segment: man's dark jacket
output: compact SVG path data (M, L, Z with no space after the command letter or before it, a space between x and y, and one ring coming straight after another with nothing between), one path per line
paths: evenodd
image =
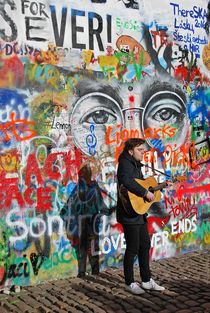
M140 215L135 212L132 207L126 191L127 190L131 192L140 197L142 197L146 194L147 190L142 186L138 184L134 178L143 179L143 175L141 170L142 164L141 162L135 160L128 152L124 151L119 157L119 161L117 173L118 185L118 192L117 215L117 221L122 224L142 224L146 222L146 214ZM123 193L127 201L122 201L119 191L121 185L125 186Z

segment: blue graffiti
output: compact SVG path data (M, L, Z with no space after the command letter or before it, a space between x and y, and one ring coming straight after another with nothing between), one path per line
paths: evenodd
M202 126L205 126L207 123L207 119L208 121L208 125L210 121L210 117L208 112L208 108L210 100L210 93L206 90L203 88L199 88L201 89L197 89L197 91L193 93L190 100L190 104L188 107L188 115L192 123L196 121L196 120L199 115L199 121Z
M90 126L90 133L86 138L86 143L88 147L88 151L90 155L94 156L96 153L96 148L95 150L97 143L97 139L94 133L95 126L92 123Z
M26 121L29 117L29 112L27 104L26 104L21 95L20 95L15 91L7 89L0 89L0 123L5 123L10 121L11 120L10 116L11 112L15 112L16 116L15 115L16 119L26 119Z
M29 109L22 96L15 91L7 89L0 89L0 125L3 126L5 122L6 123L10 122L11 120L11 113L15 114L15 119L17 120L22 119L26 119L27 120L29 116ZM16 147L16 140L14 136L11 137L10 140L5 140L5 131L2 126L0 131L0 135L1 147L10 149Z

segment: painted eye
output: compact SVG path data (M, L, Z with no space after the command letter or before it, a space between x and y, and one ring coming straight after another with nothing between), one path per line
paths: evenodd
M160 109L151 116L155 121L166 123L165 122L172 124L175 123L177 123L180 118L180 116L181 112L179 112L174 109L170 108L164 108Z
M170 130L161 137L162 138L157 138L159 141L154 138L147 137L147 143L152 147L157 147L157 145L162 148L163 145L170 140L170 144L175 144L173 149L177 149L183 142L187 133L187 116L185 103L183 99L176 93L172 91L160 91L150 97L145 106L145 110L143 114L143 131L150 129L150 130L155 128L159 130L164 132L164 129Z
M104 142L106 135L107 127L112 126L118 125L122 125L124 121L123 115L121 107L121 99L119 103L113 98L107 94L99 92L92 92L79 98L74 104L73 110L70 117L71 131L74 138L75 145L84 153L88 155L95 155L97 151L99 154L104 153L104 150L108 149L106 145L104 148ZM115 136L115 127L113 127L113 130L110 136ZM110 92L107 88L106 93Z
M161 95L159 95L152 99L152 101L148 102L147 107L145 111L144 118L144 122L146 127L151 127L155 123L156 125L167 124L172 125L181 123L185 117L186 113L186 108L184 107L184 103L181 102L177 96L177 98L173 95L174 96L170 98L160 94Z
M107 110L102 109L98 109L100 110L97 110L88 114L83 117L81 122L84 123L94 124L97 125L108 124L112 124L116 122L117 118L110 110L106 109Z

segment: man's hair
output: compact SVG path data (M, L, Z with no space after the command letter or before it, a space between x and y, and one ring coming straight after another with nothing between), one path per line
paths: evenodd
M145 143L145 140L141 138L131 138L127 140L124 145L124 150L122 151L126 151L129 152L127 151L132 150L136 147L141 145Z

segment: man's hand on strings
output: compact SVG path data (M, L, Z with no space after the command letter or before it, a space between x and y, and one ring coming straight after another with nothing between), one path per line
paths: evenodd
M148 190L145 196L146 199L150 202L154 200L155 199L155 195L153 193L149 191Z

